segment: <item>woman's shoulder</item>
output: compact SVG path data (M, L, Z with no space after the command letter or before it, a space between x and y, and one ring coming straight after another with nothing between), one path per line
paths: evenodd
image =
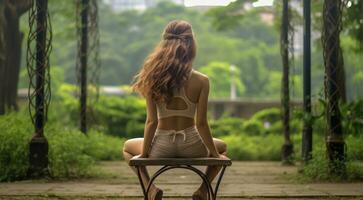
M198 80L202 82L207 82L208 80L208 76L205 74L204 74L201 72L194 69L192 75L194 75L194 77Z

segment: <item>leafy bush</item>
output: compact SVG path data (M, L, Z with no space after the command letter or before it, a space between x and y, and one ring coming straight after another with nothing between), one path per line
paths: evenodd
M322 147L318 147L313 150L313 157L304 167L302 174L299 178L305 181L328 181L351 180L363 180L363 166L355 161L348 158L345 163L346 172L346 176L342 177L333 175L329 173L329 162L326 156L326 150ZM336 167L343 167L343 165L338 163Z
M228 156L232 159L239 160L261 160L259 159L268 160L280 160L280 145L276 145L282 143L275 138L277 137L273 137L267 136L268 137L254 136L242 134L240 135L231 135L221 138L226 142L227 146L227 152Z
M121 160L121 149L123 140L109 136L97 131L91 131L86 135L79 131L74 129L59 129L61 127L53 126L51 130L48 130L46 135L49 143L49 157L52 176L57 177L76 177L92 175L93 166L96 161L105 160Z
M101 161L110 160L118 160L122 159L122 155L121 152L125 139L111 136L105 134L101 132L91 130L88 134L87 141L86 149L86 153L96 160L103 160Z
M267 135L263 136L259 135L252 135L242 134L236 135L229 135L220 138L225 141L227 145L227 153L230 158L237 160L281 160L281 149L283 142L283 137L275 135ZM295 152L298 152L300 140L300 138L294 135L293 139L293 143L298 145L295 145Z
M266 133L266 131L263 122L262 122L258 120L251 119L247 121L246 121L244 125L243 126L243 132L249 135L261 135Z
M249 119L247 120L239 118L226 116L227 117L222 117L216 120L211 120L210 125L213 132L214 136L218 137L231 134L239 134L241 133L251 135L257 135L274 134L281 135L283 132L283 127L281 119L280 109L275 108L268 109L262 110L258 112ZM301 133L302 125L301 120L292 118L290 122L290 130L291 134Z
M281 121L281 110L278 108L268 108L270 109L265 109L257 112L253 115L252 119L254 119L263 122L268 122L272 124L276 122Z
M27 172L28 166L28 144L33 132L33 130L27 120L30 120L24 115L20 115L13 113L4 116L0 116L0 177L0 181L5 181L19 179L25 177Z
M143 136L144 125L146 116L146 105L145 100L136 96L128 95L123 97L115 96L100 96L98 100L89 105L87 110L88 120L88 124L93 128L111 135L130 138ZM51 121L56 121L68 126L70 125L76 127L79 121L79 106L78 99L73 95L77 92L75 86L68 84L62 84L59 88L56 101L52 102L50 112L50 117Z
M363 135L350 135L346 136L345 140L347 148L347 155L350 160L359 160L363 161L363 147L362 143L363 139Z
M45 134L49 144L49 169L52 176L57 177L78 177L91 175L93 172L93 165L96 161L103 160L117 160L121 159L121 147L124 140L106 135L102 133L90 130L88 136L71 127L65 127L53 122L46 125ZM28 157L29 142L34 133L27 113L23 111L18 113L12 113L4 116L0 116L0 147L0 181L8 181L22 179L26 177L26 173L29 166Z
M96 122L105 127L105 132L108 134L124 137L142 137L143 135L144 126L146 115L146 103L142 98L133 96L121 97L114 97L107 96L103 97L100 97L99 101L95 104L94 109L95 114Z
M238 134L242 132L243 130L243 128L244 120L243 120L239 118L229 117L224 117L217 120L211 120L209 124L213 134L213 136L218 137L233 134Z
M77 177L88 176L92 169L95 159L90 156L87 152L87 136L81 132L77 130L65 130L61 131L57 128L51 129L53 130L48 130L46 136L48 140L49 146L49 166L52 176L57 177Z
M351 102L345 105L341 106L342 107L341 112L342 110L343 125L346 133L349 134L362 135L363 133L363 100L358 100L360 101Z

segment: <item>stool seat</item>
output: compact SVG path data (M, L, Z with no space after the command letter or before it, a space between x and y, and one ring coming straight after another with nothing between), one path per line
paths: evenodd
M230 159L228 158L208 158L210 157L202 158L145 158L133 157L129 162L130 167L131 166L152 166L150 165L156 166L169 165L167 166L184 165L205 166L230 166L232 163Z

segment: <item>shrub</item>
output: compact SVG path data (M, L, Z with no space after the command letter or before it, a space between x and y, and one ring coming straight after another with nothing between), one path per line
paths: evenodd
M257 136L248 135L244 134L237 135L231 135L220 138L225 141L227 145L227 152L229 157L236 160L280 160L281 156L281 146L283 143L283 138L275 135Z
M125 139L116 137L110 136L101 132L91 130L88 134L86 149L86 153L96 160L103 160L101 161L110 160L121 160L122 156L121 152Z
M112 135L124 137L138 137L143 136L143 132L146 115L146 104L144 100L138 97L132 96L128 96L126 97L101 97L94 107L95 114L97 123L105 127L105 132Z
M217 120L211 120L211 122L209 124L212 131L213 136L218 137L219 137L232 134L238 134L242 132L243 130L243 125L244 121L243 120L239 118L229 117L225 117Z
M86 135L72 127L65 127L54 123L48 123L45 130L45 134L49 144L49 168L50 172L53 177L64 177L66 178L88 176L93 174L93 165L96 161L103 160L113 160L121 158L121 149L123 141L122 139L106 135L92 130ZM8 181L22 179L26 178L26 173L29 166L28 157L28 145L33 133L33 128L27 113L22 111L18 113L12 113L4 116L0 116L0 147L0 181Z
M53 177L81 177L90 175L95 159L91 157L91 155L87 154L87 144L88 146L87 136L81 132L77 130L71 130L55 128L52 127L52 129L47 131L46 137L47 137L49 145L49 163L50 171Z
M303 171L302 176L298 177L305 181L328 181L351 180L363 180L363 167L361 164L354 161L348 158L345 163L346 169L346 176L342 177L333 175L329 173L329 162L326 156L326 151L324 147L318 147L313 150L313 156L311 160L305 165ZM344 166L338 163L336 167L341 167Z
M253 119L249 119L251 120L246 121L243 126L243 132L249 135L261 135L266 133L266 131L263 122Z
M283 127L281 118L280 109L276 108L272 108L270 109L266 109L258 112L249 119L248 120L244 120L240 118L225 116L227 117L222 117L216 120L211 120L210 126L213 131L214 136L218 137L227 135L232 134L237 134L242 133L252 135L279 134L277 135L283 134ZM297 133L301 133L302 129L302 125L301 120L297 119L291 118L290 125L290 130L291 134Z
M136 96L129 95L125 96L100 96L98 101L89 103L87 111L88 123L92 128L100 130L108 134L121 137L126 137L130 138L143 136L143 132L146 115L146 104L145 100ZM49 116L51 121L59 122L68 126L70 125L76 127L79 121L79 107L78 100L74 95L77 91L75 86L68 84L62 84L57 92L57 97L56 101L52 102Z
M362 143L363 139L363 135L350 135L346 136L345 140L347 148L347 155L350 160L359 160L363 161L363 147Z
M351 102L347 104L341 106L342 116L343 125L346 133L351 134L358 135L362 135L363 133L363 100L358 100L360 101Z
M253 115L252 119L254 119L263 122L268 122L272 124L276 122L281 121L281 110L278 108L268 108L270 109L265 109L257 112Z
M11 114L0 116L0 177L0 181L7 181L19 179L25 177L27 172L28 166L28 143L31 138L33 130L29 123L27 123L28 118L24 115L19 115L15 113L11 113Z

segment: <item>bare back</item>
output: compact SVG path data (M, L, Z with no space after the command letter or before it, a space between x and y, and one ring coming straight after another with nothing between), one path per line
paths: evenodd
M195 125L195 119L189 118L191 117L177 116L172 116L164 118L158 120L158 129L170 130L171 129L177 130L181 130L191 126ZM193 103L197 104L199 99L203 84L201 84L200 76L204 76L204 75L194 70L190 78L183 87L184 87L185 95L186 98ZM182 98L178 97L173 97L171 101L166 105L166 108L176 110L181 110L186 109L187 105L187 104Z

